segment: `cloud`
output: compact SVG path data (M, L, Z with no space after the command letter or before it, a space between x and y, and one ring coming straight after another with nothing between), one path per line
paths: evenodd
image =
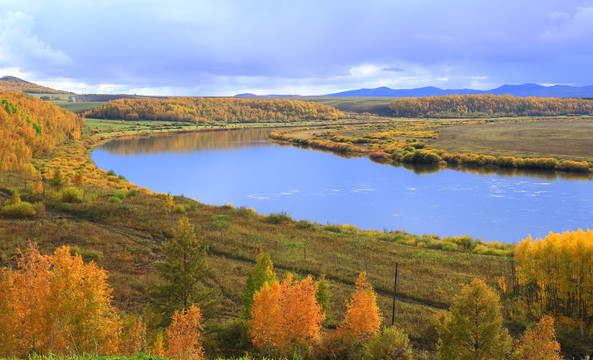
M0 66L5 67L15 67L25 70L40 70L41 67L62 67L71 64L71 59L60 50L55 50L48 44L39 39L32 31L35 23L34 18L30 15L20 12L12 12L8 11L2 16L0 16Z
M564 20L561 24L550 28L541 35L542 40L553 43L563 43L563 45L586 44L593 43L593 7L579 7L573 17L561 15L560 13L555 13L555 20Z

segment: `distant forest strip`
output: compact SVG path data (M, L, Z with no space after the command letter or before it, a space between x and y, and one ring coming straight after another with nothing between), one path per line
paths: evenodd
M342 112L330 106L311 102L288 100L262 100L227 98L178 97L165 99L121 99L112 101L84 114L89 118L112 119L120 119L133 121L142 120L178 121L200 123L230 123L289 122L303 120L317 120L321 121L334 120L345 116Z
M0 93L0 170L14 170L28 166L30 171L30 160L34 157L49 155L55 146L67 140L80 138L83 120L74 113L64 110L53 104L21 93Z
M388 106L394 117L425 118L468 118L491 117L538 116L587 115L593 115L593 100L574 98L515 97L510 95L448 95L444 96L438 96L396 99Z

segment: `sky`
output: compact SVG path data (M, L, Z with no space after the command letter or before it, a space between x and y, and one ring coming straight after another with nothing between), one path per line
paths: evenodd
M225 96L241 93L318 95L353 89L386 86L397 89L433 86L445 89L458 88L490 89L505 84L537 83L542 85L565 84L580 86L593 85L593 1L563 0L289 0L0 0L0 76L11 75L46 86L78 93L120 93L158 95Z

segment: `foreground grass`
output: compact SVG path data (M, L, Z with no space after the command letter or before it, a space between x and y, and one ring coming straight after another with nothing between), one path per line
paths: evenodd
M82 140L61 145L48 158L38 159L37 166L63 169L72 186L84 193L81 202L63 202L61 193L46 186L45 195L32 193L32 181L17 174L0 172L0 201L4 202L17 189L25 201L36 203L37 215L30 219L0 218L0 266L13 266L17 249L25 247L28 240L36 242L45 254L62 245L69 245L87 261L95 261L109 272L109 282L114 288L114 303L122 310L140 313L150 302L151 284L158 281L154 263L163 259L161 242L172 236L172 224L182 216L187 216L210 247L208 262L214 273L203 285L218 288L218 310L208 315L207 329L239 317L241 304L239 294L259 251L270 252L279 278L292 271L297 277L311 274L317 279L323 276L330 282L331 304L328 326L333 327L340 323L345 312L345 303L354 289L354 282L360 272L367 271L369 280L378 293L378 303L386 324L391 322L395 263L399 265L395 323L404 328L419 349L432 349L435 339L430 337L430 323L435 311L448 307L460 288L478 276L494 287L509 268L509 257L495 256L489 253L509 253L504 247L482 254L460 251L427 248L430 244L446 243L434 236L410 235L400 231L385 232L363 231L351 226L327 225L293 220L285 215L260 215L249 209L209 206L181 196L175 196L175 211L171 214L165 214L165 194L155 194L146 189L138 189L124 179L95 168L88 151L111 136L145 131L141 128L122 129L123 125ZM83 173L83 184L74 186L72 176L78 171Z

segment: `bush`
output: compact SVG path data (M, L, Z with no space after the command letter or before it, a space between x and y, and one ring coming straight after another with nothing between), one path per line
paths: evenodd
M178 213L182 214L186 212L185 206L182 204L178 204L174 206L173 211L174 213Z
M122 202L121 198L120 198L116 196L112 196L108 198L108 202L111 203L120 203Z
M365 347L365 355L370 359L402 359L407 360L412 359L412 351L408 336L404 331L393 326L382 329L381 333L377 333L371 337Z
M134 189L130 189L127 194L127 197L134 197L138 195L139 194L138 190Z
M294 220L290 216L286 214L281 213L279 214L270 214L269 216L265 217L263 221L267 223L274 224L282 224L287 222L291 222Z
M215 225L218 227L223 227L225 228L229 226L231 221L231 219L229 216L225 215L215 215L211 217L211 219L214 225Z
M313 359L328 360L340 359L347 360L360 359L363 348L355 338L339 330L333 330L326 333L312 357Z
M298 221L296 225L297 228L302 229L308 229L313 228L313 224L307 220L305 219L301 219L303 220Z
M0 210L0 214L7 217L18 218L28 218L36 216L36 211L32 204L23 201L18 204L14 204L5 206Z
M83 192L80 190L73 187L69 187L64 190L61 195L61 199L63 202L74 203L78 203L82 202L83 198Z
M122 200L126 197L127 193L126 191L120 190L116 190L113 194L112 196L115 197L120 198L118 199Z

